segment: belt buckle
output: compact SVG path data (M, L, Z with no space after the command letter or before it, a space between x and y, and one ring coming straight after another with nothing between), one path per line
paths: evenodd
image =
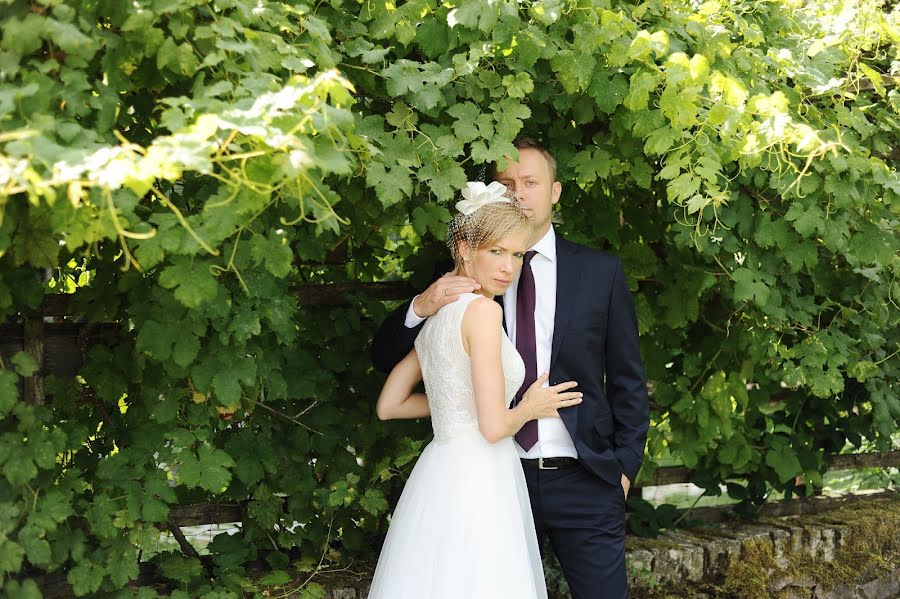
M556 467L544 466L544 458L539 456L538 461L538 465L539 469L544 470L555 470L559 468L558 466Z

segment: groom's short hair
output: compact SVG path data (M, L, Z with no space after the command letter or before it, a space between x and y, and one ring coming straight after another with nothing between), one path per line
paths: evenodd
M546 146L536 139L531 137L523 136L515 139L511 144L519 151L526 149L534 150L540 153L545 159L550 169L551 181L556 181L557 164L555 158ZM494 180L498 173L498 164L495 162L491 164L491 175Z

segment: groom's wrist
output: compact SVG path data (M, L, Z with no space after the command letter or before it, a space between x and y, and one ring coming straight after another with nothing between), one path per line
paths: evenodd
M412 310L412 314L416 319L424 320L426 317L419 315L415 308L416 306L416 302L421 296L421 294L414 296L411 302L410 307L411 312Z
M416 327L426 320L426 318L418 315L415 310L415 300L421 296L417 295L413 299L410 304L406 314L405 323L404 323L406 327L411 329Z

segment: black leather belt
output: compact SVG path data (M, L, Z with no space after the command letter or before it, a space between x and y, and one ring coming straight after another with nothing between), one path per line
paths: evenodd
M572 466L577 464L577 459L570 457L551 457L549 458L521 458L522 466L548 470L551 469L559 469L557 468Z

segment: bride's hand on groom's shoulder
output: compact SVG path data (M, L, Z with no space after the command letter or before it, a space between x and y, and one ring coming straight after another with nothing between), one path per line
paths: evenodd
M577 382L569 381L546 387L541 387L549 378L549 373L544 373L538 377L525 393L520 404L526 406L532 414L532 419L552 417L559 417L558 410L582 403L582 393L569 390L577 386Z
M473 278L448 273L436 280L423 292L413 300L413 311L421 318L426 318L432 316L443 306L457 300L461 294L475 292L481 287Z

